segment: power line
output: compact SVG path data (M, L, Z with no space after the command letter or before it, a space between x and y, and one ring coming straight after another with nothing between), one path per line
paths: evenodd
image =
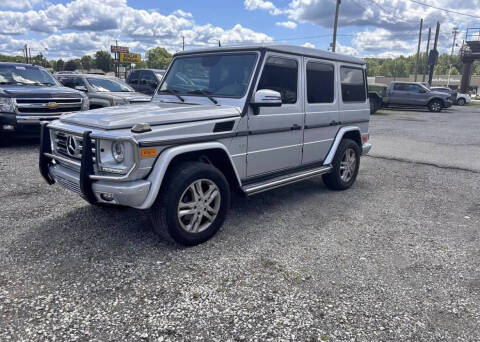
M415 0L407 0L414 3L424 6L432 8L454 14L466 16L478 19L480 19L480 16L477 16L469 14L456 11L439 7L431 5Z

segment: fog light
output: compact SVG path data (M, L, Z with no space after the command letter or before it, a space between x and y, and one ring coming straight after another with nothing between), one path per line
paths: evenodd
M109 202L113 201L114 197L113 198L113 194L109 193L101 193L100 196L101 199L105 201Z
M3 130L8 131L14 131L15 129L16 128L12 125L3 125L2 128Z

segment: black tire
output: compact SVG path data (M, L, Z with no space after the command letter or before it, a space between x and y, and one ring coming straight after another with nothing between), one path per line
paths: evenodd
M154 232L166 240L189 246L200 244L210 239L218 230L222 226L227 214L230 202L230 189L229 184L223 173L212 165L200 162L185 162L179 164L171 169L164 180L165 185L162 189L153 205L150 209L150 215ZM193 183L200 180L204 180L212 183L217 186L220 194L219 203L219 207L215 218L205 230L198 232L190 232L183 228L179 218L178 211L179 204L186 192ZM204 220L206 217L201 216L200 221Z
M429 111L434 112L441 112L444 106L442 101L438 99L433 99L428 103L428 107Z
M457 105L462 106L464 106L466 104L466 100L463 98L459 98L457 101Z
M340 143L332 163L333 168L331 172L322 176L323 180L327 187L333 190L345 190L351 187L354 183L358 174L360 163L360 156L361 154L359 145L354 141L350 139L343 139ZM351 177L346 180L342 179L342 175L341 164L347 151L353 150L355 157L355 165Z

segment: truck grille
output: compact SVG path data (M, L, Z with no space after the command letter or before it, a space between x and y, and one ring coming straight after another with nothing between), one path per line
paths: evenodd
M57 130L52 132L51 138L53 142L54 152L55 153L76 163L79 163L82 157L83 143L83 137L80 135ZM96 143L95 139L92 139L92 160L95 165L96 162Z
M80 111L82 106L82 98L74 99L57 99L55 98L51 99L47 98L43 99L23 99L16 99L16 107L19 114L27 115L32 114L30 115L46 114L57 115L60 113L68 113L73 112Z

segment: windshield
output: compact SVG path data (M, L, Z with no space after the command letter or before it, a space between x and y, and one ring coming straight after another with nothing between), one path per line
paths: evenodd
M168 73L165 77L159 92L172 92L185 95L192 94L203 96L207 94L211 96L230 97L240 98L246 93L257 57L256 53L244 53L240 54L223 54L207 55L195 57L181 57L175 59Z
M24 65L26 66L10 65L0 65L0 84L24 85L43 86L57 86L58 84L53 77L46 71L42 69L35 67Z
M94 91L103 92L132 92L135 90L129 86L125 83L120 80L113 79L99 78L87 78L88 83L96 90Z

